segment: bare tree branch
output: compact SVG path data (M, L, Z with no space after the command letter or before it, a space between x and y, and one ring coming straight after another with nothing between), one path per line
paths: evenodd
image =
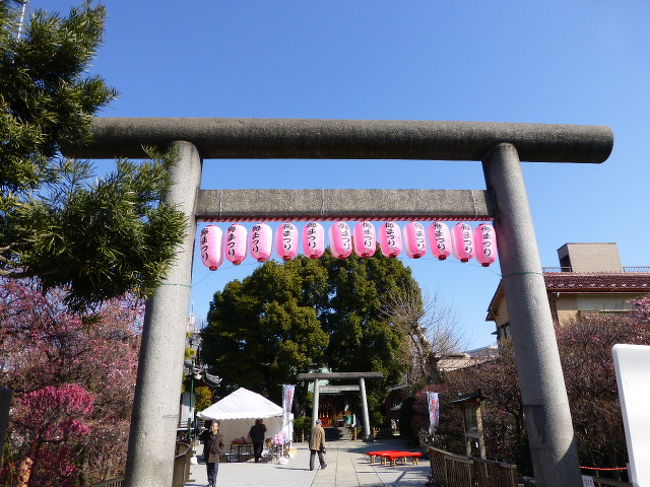
M404 351L403 359L408 366L406 378L407 383L410 387L427 382L443 382L442 372L438 366L439 359L460 352L462 343L462 336L459 332L457 325L458 321L456 313L452 305L443 302L438 293L423 300L419 290L406 290L401 293L385 296L382 302L382 313L396 326L403 330L409 338L408 346Z

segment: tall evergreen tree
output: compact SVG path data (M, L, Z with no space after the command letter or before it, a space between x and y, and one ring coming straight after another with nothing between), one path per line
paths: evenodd
M367 385L369 406L373 409L378 409L389 387L399 384L410 363L404 359L408 356L409 338L405 329L386 316L384 307L386 298L390 296L414 295L421 306L421 290L411 274L411 270L398 259L390 259L377 252L373 258L368 259L352 256L346 259L337 259L328 255L322 262L329 272L328 305L321 315L322 328L330 335L330 342L326 352L329 368L338 371L379 371L385 373L382 381L368 381Z
M404 352L408 345L408 337L403 328L394 324L384 313L382 297L389 294L395 295L408 291L419 296L420 290L407 267L400 261L378 255L370 259L362 259L354 256L344 260L334 259L328 252L324 258L312 260L302 256L283 264L268 262L243 281L232 281L220 292L215 293L208 316L208 325L204 331L204 360L225 378L223 386L244 386L278 399L280 390L277 385L295 379L295 373L306 372L324 366L333 371L382 371L385 375L384 381L368 381L369 404L376 409L388 386L399 382L408 364Z
M327 272L317 262L300 257L296 260L283 264L268 262L242 281L235 280L227 284L223 290L215 293L208 315L208 325L203 332L203 358L224 380L222 384L223 393L240 386L246 387L278 401L281 395L280 384L294 381L297 373L306 371L323 364L328 337L321 328L316 311L316 303L327 294Z
M168 169L173 157L152 154L152 159L142 164L119 160L115 173L94 180L89 162L64 159L60 154L63 147L90 141L90 123L94 114L118 94L98 76L88 75L89 66L102 39L105 8L88 1L65 17L36 10L17 37L21 1L0 0L0 150L0 275L8 277L38 277L45 290L64 285L68 291L67 304L80 308L131 291L143 295L151 293L168 268L185 227L184 217L177 210L159 202L169 185Z

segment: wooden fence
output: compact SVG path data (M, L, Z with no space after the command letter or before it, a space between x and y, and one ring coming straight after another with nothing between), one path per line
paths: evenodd
M476 458L460 456L435 448L428 449L432 473L432 484L437 487L517 487L518 474L515 465Z
M190 473L190 461L193 454L192 446L188 443L177 443L176 448L176 457L175 455L173 474L172 487L183 487L189 479Z
M193 450L190 444L186 443L176 443L176 453L174 461L172 487L183 487L189 479L190 471L190 461L193 454ZM103 481L87 487L123 487L124 478L122 477Z
M124 478L116 478L114 479L106 480L99 483L93 484L89 487L122 487Z
M446 451L432 447L428 449L432 473L430 486L435 487L518 487L518 473L515 465L477 458L455 455ZM633 487L631 483L599 477L591 477L596 487Z

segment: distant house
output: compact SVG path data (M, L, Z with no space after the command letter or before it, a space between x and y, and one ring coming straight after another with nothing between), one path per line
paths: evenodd
M616 243L567 243L558 249L560 267L543 269L547 293L554 323L561 326L589 315L607 313L625 313L631 308L630 301L650 293L650 267L622 267ZM506 303L507 298L501 281L489 305L486 321L495 321L497 340L510 335L510 326Z
M498 347L494 346L487 346L476 349L465 351L466 352L455 354L448 354L438 360L437 366L441 373L450 372L456 370L474 366L495 359L498 355Z

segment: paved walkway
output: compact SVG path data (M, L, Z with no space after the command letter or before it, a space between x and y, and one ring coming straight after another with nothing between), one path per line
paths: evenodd
M427 460L421 460L419 465L400 465L396 467L384 466L377 464L371 465L365 452L375 450L397 449L402 450L410 450L397 440L389 440L369 444L359 441L336 441L327 443L327 468L322 470L318 467L313 471L309 471L309 451L306 443L293 444L297 454L285 465L264 462L220 463L216 487L385 487L423 487L430 474L430 468ZM207 476L205 464L192 465L190 480L185 487L207 486ZM319 465L317 456L314 464ZM202 451L202 445L197 451Z

